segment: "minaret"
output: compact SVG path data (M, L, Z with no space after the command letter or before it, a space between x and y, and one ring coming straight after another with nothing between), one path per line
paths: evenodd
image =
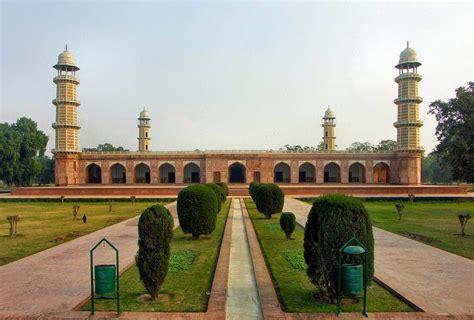
M418 91L418 84L423 77L417 73L417 69L421 64L417 59L416 51L409 47L409 43L407 41L407 48L400 53L399 64L395 66L399 71L399 76L395 77L395 81L398 85L398 98L393 101L398 107L398 113L397 122L394 123L394 127L397 128L397 146L396 150L402 152L414 152L422 150L420 143L420 127L424 124L419 118L419 105L422 101Z
M140 113L138 126L139 130L139 134L138 141L139 142L138 151L149 151L150 149L150 141L151 139L149 135L150 129L150 119L149 114L144 108Z
M336 150L335 139L335 126L336 128L335 116L329 106L324 115L322 127L323 127L323 134L324 150L327 150L332 151Z
M71 52L67 50L67 44L66 49L59 55L57 64L53 66L57 71L57 75L53 81L57 86L57 91L56 98L52 102L56 107L56 122L51 125L56 130L55 141L55 149L52 151L56 154L63 153L76 153L80 152L78 138L78 131L80 128L77 121L77 109L80 104L77 99L76 88L79 82L75 75L79 68L76 64L75 59Z

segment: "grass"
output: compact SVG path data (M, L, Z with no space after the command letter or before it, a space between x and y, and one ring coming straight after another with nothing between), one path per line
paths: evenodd
M77 219L73 221L72 208L75 203L57 203L49 202L45 203L39 202L6 202L0 204L0 265L8 263L95 231L133 217L141 213L146 208L155 203L136 202L134 206L129 202L118 202L113 204L113 210L109 213L108 202L79 202L80 209ZM9 223L6 216L18 214L20 218L17 228L17 236L12 240L9 236ZM82 214L87 215L87 223L82 224Z
M287 240L284 233L279 226L279 220L280 214L273 215L271 219L267 219L257 211L255 205L251 199L245 199L245 203L257 234L263 252L277 291L282 308L287 312L308 313L336 312L336 306L316 299L317 289L309 280L306 274L306 266L303 255L303 244L304 230L298 225L292 236L293 240ZM389 292L374 282L368 288L367 307L369 312L392 312L413 311L413 309L401 301ZM344 311L361 311L362 307L361 303L342 306Z
M120 278L121 308L124 311L195 312L202 312L206 311L209 296L205 293L210 290L219 253L220 247L230 205L230 198L223 206L218 216L216 228L212 234L206 237L202 236L199 240L193 240L191 235L183 233L179 227L175 229L173 238L171 242L171 254L169 271L160 292L159 300L151 302L138 302L137 298L147 293L140 280L137 267L133 266L122 274ZM113 300L97 300L96 305L96 310L114 310L115 305ZM90 310L90 303L84 306L82 310Z
M468 222L465 230L466 236L462 237L458 215L468 213L474 217L474 202L456 201L437 202L421 201L416 201L412 203L408 201L379 201L375 202L363 202L368 211L374 226L388 231L396 233L452 253L466 257L470 259L474 259L474 220ZM397 212L395 208L395 203L402 203L405 207L403 212L402 221L398 220Z

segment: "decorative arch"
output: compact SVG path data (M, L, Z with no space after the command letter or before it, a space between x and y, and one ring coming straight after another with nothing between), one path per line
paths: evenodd
M136 166L135 167L135 183L150 183L151 181L150 171L150 167L146 164L145 163L141 163Z
M116 163L110 167L110 171L111 181L113 184L118 183L116 184L122 183L126 183L126 171L125 166L119 163Z
M314 183L316 180L316 170L314 165L308 162L303 162L299 167L299 182L306 183L304 182Z
M365 177L366 173L365 166L358 162L355 162L350 165L349 170L349 183L365 183L366 181Z
M373 182L376 183L389 183L390 181L390 169L389 165L384 162L379 162L374 166L373 171Z
M184 183L200 183L200 168L196 163L192 162L191 162L187 164L186 164L183 170L184 170Z
M291 169L289 165L288 164L284 162L280 162L275 166L274 171L274 182L277 183L289 183L291 179Z
M331 163L326 164L324 168L324 182L328 182L339 183L341 182L340 175L340 166L333 162L329 162Z
M246 181L246 167L239 161L231 164L228 169L228 182L231 183L245 183Z
M91 163L86 167L86 171L87 183L96 183L98 184L102 183L102 171L101 167L97 164L95 163Z
M176 172L175 167L171 164L167 162L160 165L159 170L160 183L175 183L176 181Z

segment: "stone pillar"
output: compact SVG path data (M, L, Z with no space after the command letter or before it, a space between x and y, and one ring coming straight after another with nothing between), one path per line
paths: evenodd
M324 184L324 165L323 160L317 160L316 163L316 183L322 184L323 182Z
M341 160L340 171L341 184L342 183L346 184L350 181L348 181L349 176L349 172L348 161L346 160Z
M373 160L367 160L366 163L365 169L366 183L370 184L373 183Z
M184 176L183 167L183 161L181 160L177 160L176 162L175 173L176 183L181 184L183 183L183 174Z
M109 161L103 161L101 162L102 178L102 184L111 184L111 176L110 172L111 172L110 168L110 164Z
M291 170L290 175L290 182L293 184L295 184L299 182L299 171L298 160L291 160L290 169Z
M158 161L156 160L152 160L150 164L150 180L151 184L158 184L159 182L159 172Z
M133 161L126 161L125 165L126 171L126 184L134 184L135 182L135 175Z

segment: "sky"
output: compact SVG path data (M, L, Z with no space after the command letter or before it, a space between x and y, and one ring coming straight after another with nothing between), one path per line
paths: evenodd
M408 39L422 65L417 71L424 77L420 84L420 95L424 98L419 114L425 125L421 129L421 143L429 153L436 145L434 116L427 114L429 103L438 99L445 100L454 97L454 90L473 80L473 5L469 2L272 2L266 1L224 2L118 2L0 1L1 16L0 69L0 122L13 122L23 115L32 118L49 137L48 149L54 148L54 131L50 126L55 120L55 108L51 101L55 96L55 84L51 81L57 72L52 68L66 43L81 70L76 74L81 82L78 88L80 133L80 147L91 147L107 142L134 150L138 148L137 116L145 106L152 118L151 150L195 150L277 149L287 144L316 146L322 138L321 118L329 104L337 117L336 144L343 150L355 141L376 143L384 139L396 139L396 106L397 86L393 78L399 74L395 67Z

